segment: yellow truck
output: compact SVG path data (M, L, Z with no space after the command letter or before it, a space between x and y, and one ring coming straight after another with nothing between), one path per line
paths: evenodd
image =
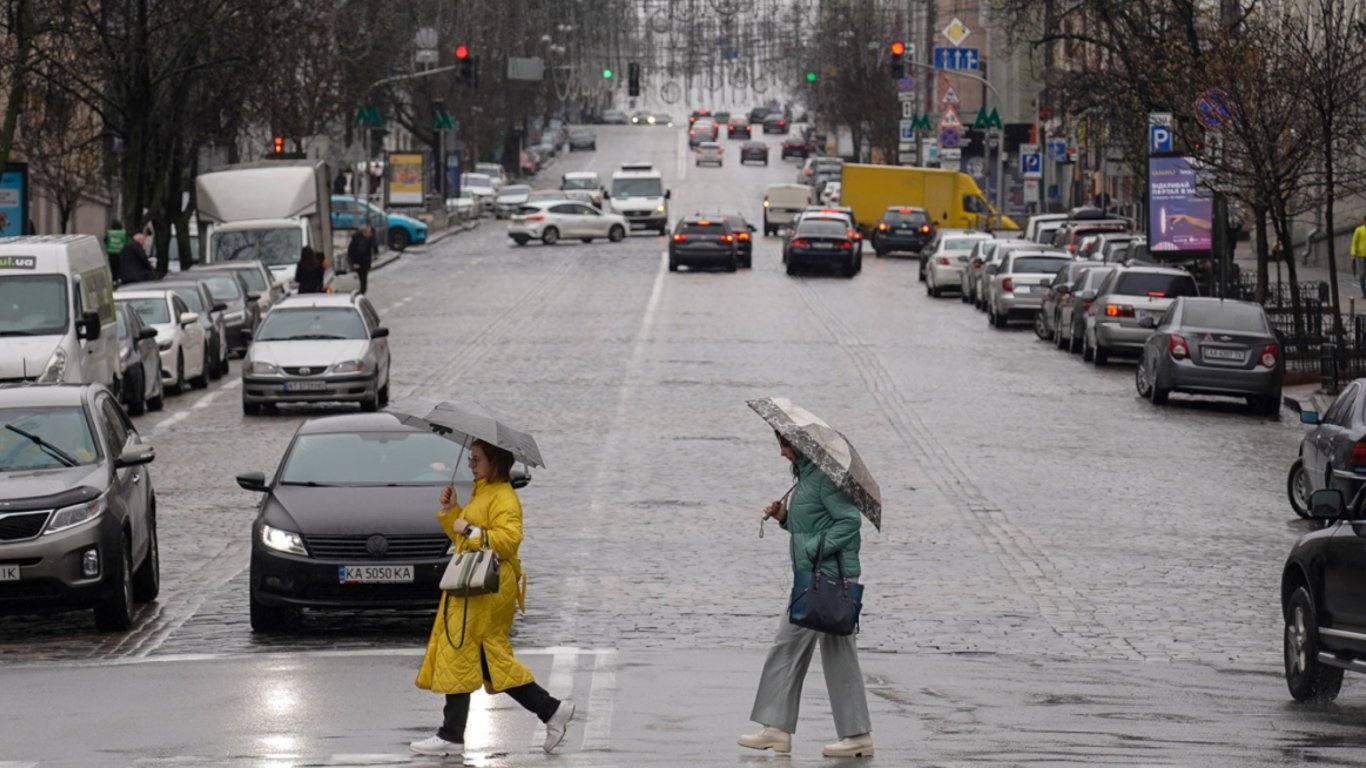
M842 171L840 195L841 205L852 207L858 225L867 232L873 229L887 208L895 206L912 206L926 209L936 228L991 229L1020 229L1010 217L999 214L989 205L980 189L969 175L955 171L898 166L857 164L845 163Z

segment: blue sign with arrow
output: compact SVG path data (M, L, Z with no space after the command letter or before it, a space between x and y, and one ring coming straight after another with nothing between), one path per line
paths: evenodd
M979 48L954 48L936 47L934 51L933 64L934 68L945 70L979 70L980 60Z

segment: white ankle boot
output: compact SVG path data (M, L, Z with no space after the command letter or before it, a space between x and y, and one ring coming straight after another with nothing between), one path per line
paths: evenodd
M779 753L791 753L791 735L775 727L765 726L761 731L755 734L746 734L737 739L740 746L758 750L772 749Z
M873 741L870 732L845 738L837 742L825 745L822 754L826 757L872 757L874 753Z

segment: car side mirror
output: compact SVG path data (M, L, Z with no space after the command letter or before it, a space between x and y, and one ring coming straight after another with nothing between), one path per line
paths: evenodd
M155 451L152 446L143 445L125 449L115 460L115 468L119 469L147 464L155 460Z
M1309 425L1318 425L1321 423L1319 414L1315 411L1309 410L1302 410L1300 413L1300 419L1301 423Z
M371 339L385 338L389 336L389 328L381 326L375 328L371 334Z
M258 301L262 296L258 293L248 293L246 297L249 302L254 302Z
M750 233L753 233L757 231L755 226L751 224L747 224L747 228Z
M1095 299L1097 295L1096 290L1084 290L1078 294L1078 298L1089 301Z
M228 305L223 302L217 302L212 307L212 312L223 312L228 309Z
M671 190L666 190L664 195L665 199L670 199L671 197Z
M1345 501L1343 492L1339 489L1322 489L1314 492L1310 495L1308 506L1310 517L1317 519L1330 520L1340 519L1345 511Z
M1072 287L1066 284L1062 284L1055 287L1058 293L1062 295L1070 294L1072 290Z
M236 476L236 480L239 486L245 490L259 492L264 492L268 490L264 473L258 471L241 474Z
M1157 319L1150 316L1146 316L1138 319L1138 327L1149 329L1153 329L1157 327Z
M96 340L100 338L101 332L101 327L100 318L97 312L93 311L86 311L82 315L79 321L78 329L78 336L86 340Z
M138 340L155 339L157 335L156 329L144 327L139 332L138 337L137 335Z
M181 326L188 326L199 321L200 317L198 313L192 312L187 312L180 315L179 319Z

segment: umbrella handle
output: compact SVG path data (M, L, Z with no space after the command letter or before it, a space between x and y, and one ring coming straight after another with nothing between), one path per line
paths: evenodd
M462 442L460 451L453 469L451 480L448 486L452 489L452 493L454 493L454 484L457 473L465 452L468 447L466 443Z

